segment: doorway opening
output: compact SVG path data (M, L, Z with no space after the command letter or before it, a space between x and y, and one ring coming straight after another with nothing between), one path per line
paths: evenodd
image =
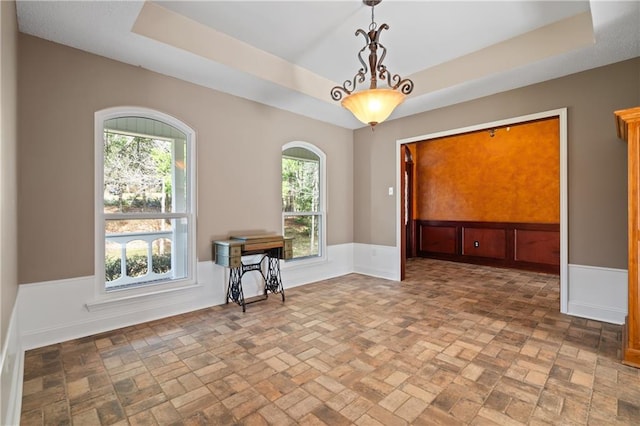
M505 128L523 123L557 117L559 130L558 136L559 182L559 227L560 251L559 255L560 295L560 311L565 314L568 310L568 237L567 150L567 109L563 108L549 111L471 126L397 140L397 160L396 164L397 176L397 187L406 189L409 184L409 175L412 171L407 171L407 152L410 144L481 131L490 133L492 129ZM399 191L399 196L397 202L397 222L396 235L398 251L399 279L404 279L405 265L406 259L414 255L407 225L409 217L408 198L405 191ZM415 171L410 184L415 185ZM413 248L420 242L413 240ZM413 164L418 160L412 155ZM414 228L412 236L417 234Z

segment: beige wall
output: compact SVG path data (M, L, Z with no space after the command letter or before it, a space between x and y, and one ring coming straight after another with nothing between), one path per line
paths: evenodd
M17 54L18 34L15 1L2 1L0 5L1 30L0 65L0 173L0 329L0 350L4 348L5 340L11 316L16 299L18 286L17 263L17 189L16 179L17 121L16 117L17 103L17 72L18 68Z
M198 191L197 254L200 261L211 259L210 241L235 232L253 230L281 232L280 169L281 146L290 141L305 141L316 145L327 154L328 178L327 240L330 245L353 242L352 170L353 158L352 131L283 111L33 37L20 34L19 127L20 134L19 167L19 283L28 283L92 275L94 271L94 112L109 107L131 105L156 109L176 117L197 131L197 177Z
M631 60L467 102L379 124L373 133L367 127L354 132L354 242L395 246L396 198L388 196L388 186L395 186L396 140L411 137L565 107L568 107L568 189L569 229L569 263L614 268L627 268L626 144L616 137L612 111L640 105L640 58Z

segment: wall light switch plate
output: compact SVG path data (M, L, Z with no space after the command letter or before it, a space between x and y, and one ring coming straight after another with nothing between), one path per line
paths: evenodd
M388 189L388 193L391 197L392 196L394 192L394 188L393 187L389 187Z

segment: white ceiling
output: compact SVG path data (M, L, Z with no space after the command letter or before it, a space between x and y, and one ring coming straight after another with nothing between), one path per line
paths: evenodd
M341 1L173 1L148 2L130 1L17 1L18 26L22 32L252 100L352 129L364 126L330 97L330 88L352 79L359 67L357 53L363 46L365 38L354 36L356 28L368 29L372 11L359 0ZM385 0L374 9L377 24L387 23L391 29L382 32L379 41L389 49L384 62L392 73L414 80L415 90L390 118L397 118L640 56L640 1L423 1Z

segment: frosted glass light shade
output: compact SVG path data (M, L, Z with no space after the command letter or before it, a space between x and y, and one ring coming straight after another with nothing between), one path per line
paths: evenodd
M352 112L357 119L366 124L373 126L387 119L394 109L404 101L406 95L396 90L388 89L369 89L364 91L355 92L344 98L341 103L343 107Z

